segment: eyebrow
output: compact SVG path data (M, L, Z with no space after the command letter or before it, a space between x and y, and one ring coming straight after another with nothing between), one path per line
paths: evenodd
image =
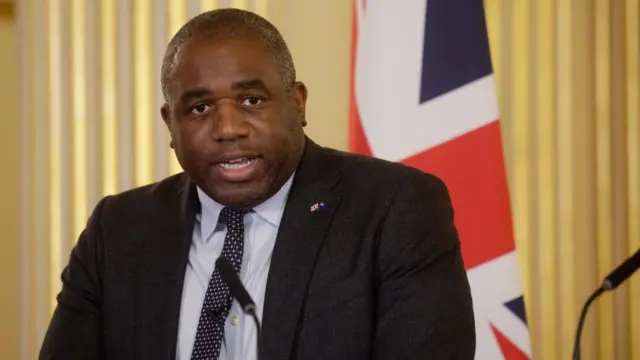
M235 89L239 88L240 89L247 90L254 89L261 90L269 94L271 94L270 93L265 84L261 79L255 78L256 79L252 79L243 81L234 82L233 87Z
M181 103L185 103L191 100L200 98L204 96L208 95L212 92L205 88L195 88L197 89L188 90L183 93L180 97L180 101Z
M239 81L235 82L232 86L233 89L237 89L248 90L255 89L260 90L266 92L269 96L271 94L264 82L260 79L256 78L254 79ZM185 91L180 97L180 103L186 103L192 100L198 99L205 96L212 94L210 90L206 88L196 88L189 90Z

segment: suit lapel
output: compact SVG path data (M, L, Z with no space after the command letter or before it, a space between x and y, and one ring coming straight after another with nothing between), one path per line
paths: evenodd
M341 199L338 184L338 173L320 147L307 138L307 145L291 189L281 223L272 257L268 279L263 316L262 339L263 354L265 359L277 360L290 358L303 302L306 295L308 284L314 268L316 259L336 209ZM311 206L321 203L325 205L312 212Z
M139 262L137 279L138 283L136 301L136 333L137 345L135 358L166 360L175 358L180 307L185 273L192 236L192 231L196 213L199 211L199 203L195 189L187 176L183 175L177 189L173 188L172 193L159 197L171 202L153 217L155 223L147 225L153 235L143 238L138 256Z

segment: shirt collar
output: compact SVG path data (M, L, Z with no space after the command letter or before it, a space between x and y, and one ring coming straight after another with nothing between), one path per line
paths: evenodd
M294 173L283 186L279 189L277 193L262 203L253 208L253 211L259 216L274 226L279 227L288 195L295 173ZM225 207L212 199L197 186L197 192L201 207L201 213L196 215L196 220L200 222L200 233L203 240L209 238L218 224L220 212Z

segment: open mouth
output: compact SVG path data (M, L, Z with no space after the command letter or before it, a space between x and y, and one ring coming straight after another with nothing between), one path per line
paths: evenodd
M236 170L245 168L251 165L256 159L254 158L238 158L240 159L236 159L226 162L220 163L216 166L226 169Z
M215 165L215 172L225 181L234 182L247 181L253 177L260 159L259 158L245 157L238 158L219 163Z

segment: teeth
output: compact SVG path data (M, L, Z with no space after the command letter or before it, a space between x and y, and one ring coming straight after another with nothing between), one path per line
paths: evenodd
M221 163L217 166L219 166L226 169L241 169L247 166L252 163L255 159L245 158L240 158L242 159L237 159L229 161L224 163Z

